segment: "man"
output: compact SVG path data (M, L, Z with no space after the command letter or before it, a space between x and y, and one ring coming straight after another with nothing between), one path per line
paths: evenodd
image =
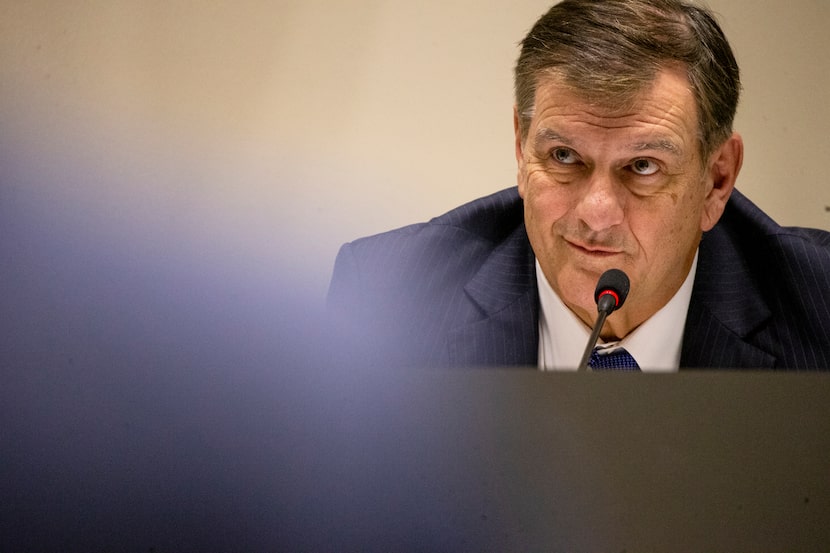
M514 127L518 186L475 201L428 222L346 244L338 254L328 301L363 361L395 365L430 366L519 365L553 369L576 369L597 314L594 292L599 276L610 267L623 270L631 280L631 291L623 306L607 318L592 366L620 357L626 366L663 372L687 368L827 369L830 363L830 246L830 232L780 227L733 188L742 163L743 140L731 130L740 88L738 65L720 28L708 11L677 0L564 0L542 17L524 39L515 71Z

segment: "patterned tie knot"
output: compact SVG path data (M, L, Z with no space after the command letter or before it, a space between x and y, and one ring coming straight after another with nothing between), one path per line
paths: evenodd
M619 348L606 353L601 353L601 348L594 348L588 366L593 370L616 370L639 371L640 367L630 353L623 348Z

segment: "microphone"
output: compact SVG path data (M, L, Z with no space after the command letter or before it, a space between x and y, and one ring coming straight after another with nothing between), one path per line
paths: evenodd
M597 304L598 316L592 332L579 365L579 371L587 370L590 358L599 336L601 330L608 315L622 306L626 299L630 288L630 280L623 271L616 269L609 269L600 276L595 291L595 300Z

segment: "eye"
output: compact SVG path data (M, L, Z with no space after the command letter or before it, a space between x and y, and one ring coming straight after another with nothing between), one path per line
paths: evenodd
M553 159L559 163L568 165L577 163L578 159L575 153L571 150L567 148L560 148L553 149L552 154Z
M656 173L659 169L658 165L653 161L645 158L641 158L634 161L630 166L633 172L639 175L647 176Z

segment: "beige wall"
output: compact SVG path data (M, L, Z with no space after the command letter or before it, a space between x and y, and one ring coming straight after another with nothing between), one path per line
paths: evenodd
M549 4L541 0L490 2L463 0L421 3L387 0L240 2L94 1L49 2L0 0L0 208L8 226L18 229L41 228L47 237L36 245L45 248L50 238L73 236L93 250L127 252L139 267L181 261L245 286L285 285L321 299L340 242L431 217L467 200L513 184L511 70L520 38ZM823 167L830 154L828 3L823 0L712 0L743 68L745 90L737 125L747 144L745 167L739 186L782 223L830 228L830 194ZM8 233L0 242L3 250L13 250Z

